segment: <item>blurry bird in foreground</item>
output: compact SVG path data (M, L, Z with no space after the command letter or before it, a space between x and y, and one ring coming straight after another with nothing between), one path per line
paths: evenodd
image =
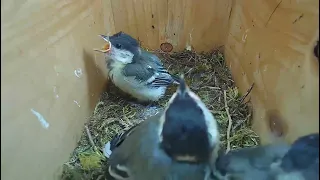
M281 162L273 167L273 175L275 179L284 180L290 179L305 180L319 180L319 136L318 132L313 134L310 134L299 138L292 144L290 149L283 157Z
M125 132L115 137L111 142L106 145L105 150L109 152L110 157L108 161L109 166L108 175L118 180L123 179L148 180L201 180L208 179L211 172L209 162L216 154L219 147L219 133L216 121L211 113L197 95L190 91L182 78L179 87L168 102L168 105L163 112L151 118L144 121Z
M178 77L172 75L166 70L158 57L140 48L138 41L129 35L123 32L119 32L111 36L99 35L108 43L101 49L95 50L105 54L107 62L107 68L109 72L109 76L112 81L118 88L142 102L157 101L164 95L168 86L174 83L179 85Z
M319 180L319 134L311 134L309 135L298 138L291 146L287 144L276 144L236 150L231 151L224 155L220 155L216 162L216 166L213 172L215 175L215 179L234 180L311 180Z

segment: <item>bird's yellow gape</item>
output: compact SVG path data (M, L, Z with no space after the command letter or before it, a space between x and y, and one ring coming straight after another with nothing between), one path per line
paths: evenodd
M111 50L111 46L112 46L110 42L109 41L100 49L94 49L94 50L99 52L106 53L110 51Z

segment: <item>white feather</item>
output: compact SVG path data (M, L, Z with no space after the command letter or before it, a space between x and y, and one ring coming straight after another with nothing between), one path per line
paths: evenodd
M153 88L147 87L146 84L151 82L155 80L157 73L156 75L151 77L145 82L140 82L135 79L135 77L125 77L122 72L123 68L126 64L131 63L133 58L134 54L129 51L128 51L121 49L121 50L114 47L110 50L112 51L106 55L108 58L113 60L114 62L112 65L113 69L109 70L109 77L110 75L112 81L118 88L136 98L139 100L144 101L157 101L164 95L167 88L168 87L163 87Z
M125 50L121 49L123 50L116 49L118 48L113 47L109 53L108 55L109 57L110 58L117 61L121 62L125 64L131 63L133 59L134 55L134 54L129 51Z
M131 175L130 171L127 167L123 166L122 166L118 164L116 167L117 170L122 171L128 174L129 177L127 178L122 177L122 176L117 174L117 173L112 170L111 166L109 166L108 170L110 175L117 180L131 180L132 175Z
M193 97L197 102L197 104L202 110L204 114L206 123L207 125L209 134L208 134L210 142L211 142L211 146L214 146L220 144L220 136L216 119L214 117L210 111L197 95L191 91L188 91L189 95Z
M166 88L167 87L150 88L146 86L145 87L146 82L144 83L139 82L133 77L125 77L122 73L122 67L125 65L115 62L113 66L113 68L110 72L110 77L112 77L112 81L118 88L136 98L139 100L144 101L157 101L165 94ZM147 82L152 80L155 77L151 77Z

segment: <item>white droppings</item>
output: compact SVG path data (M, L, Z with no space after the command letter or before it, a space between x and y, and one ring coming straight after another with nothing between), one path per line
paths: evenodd
M247 29L243 35L242 37L242 41L245 42L246 42L247 34L248 33L250 29Z
M31 109L31 111L38 119L42 126L46 129L50 128L49 127L49 124L41 114L33 109Z
M75 70L74 73L79 79L81 77L83 73L82 74L82 70L83 69L79 68Z
M242 36L242 41L245 42L247 37L247 34L244 34L243 38Z
M75 100L74 99L74 103L79 107L81 107L79 103Z
M59 96L57 92L57 88L58 87L54 86L54 90L53 90L55 95L55 99L56 97L58 100Z
M59 76L59 73L57 69L57 66L54 65L54 69L56 73L57 76Z
M189 34L189 38L190 44L192 41L192 33L194 29L194 27Z
M264 66L263 70L265 73L268 69L268 65L267 65L265 66Z
M192 41L192 33L194 29L193 28L189 34L189 42L187 42L186 49L186 50L191 51L192 51L192 45L191 47Z

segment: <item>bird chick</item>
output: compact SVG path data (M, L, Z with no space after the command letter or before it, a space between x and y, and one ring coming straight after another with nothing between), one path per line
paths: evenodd
M216 121L211 113L197 95L191 91L182 79L179 87L169 101L167 106L162 113L159 113L153 117L144 121L113 139L109 145L112 152L108 161L109 166L108 175L117 180L127 180L131 179L138 180L200 180L208 179L211 172L209 162L210 158L214 155L219 146L219 133Z
M138 41L129 35L123 32L119 32L111 36L99 35L108 43L101 50L95 50L105 54L107 61L107 69L109 73L109 76L115 86L138 100L142 102L150 102L158 101L165 93L168 86L172 84L179 84L178 77L172 75L166 70L158 57L140 48Z
M213 174L218 178L215 179L226 180L257 180L255 179L264 180L268 180L268 172L272 163L279 161L289 149L289 145L283 144L278 144L274 145L270 145L239 149L235 150L232 150L225 154L220 154L216 161L215 166L213 170Z
M281 180L289 180L293 179L298 180L319 180L319 133L314 133L312 134L306 135L299 138L292 144L290 149L284 156L280 162L272 166L272 175L274 179Z
M219 156L215 164L215 169L213 169L214 179L225 180L283 180L309 180L318 179L319 175L318 167L319 169L319 139L318 135L308 135L298 139L291 145L283 143L279 144L273 144L249 148L245 148L231 151L226 154Z

